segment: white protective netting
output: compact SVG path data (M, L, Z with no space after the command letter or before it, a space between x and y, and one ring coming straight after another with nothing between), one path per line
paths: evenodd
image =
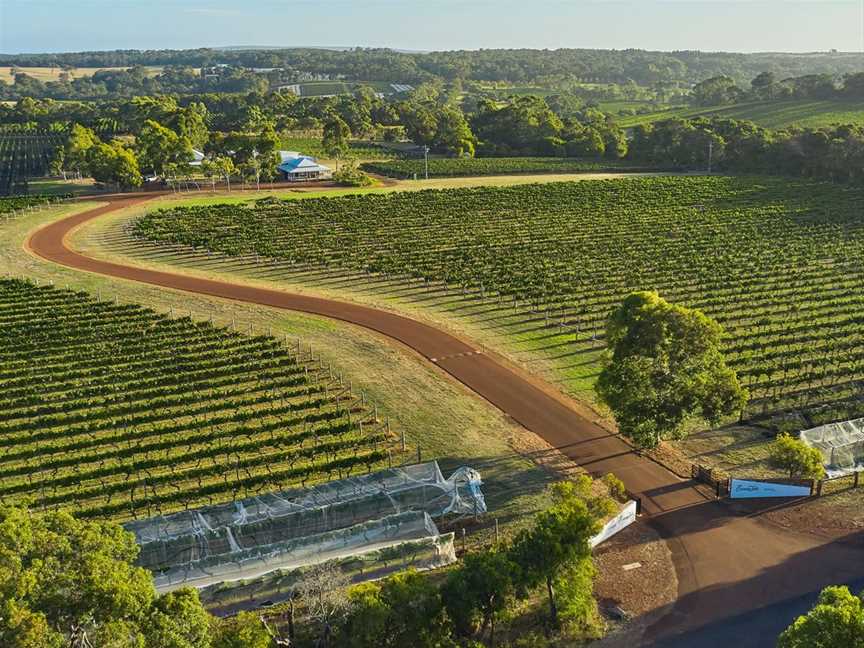
M486 511L479 473L467 467L459 468L448 480L443 477L437 462L428 462L330 482L310 488L267 494L240 501L131 522L124 526L134 534L141 550L137 563L153 572L157 590L166 591L185 585L203 587L230 580L255 578L277 569L293 569L305 565L369 552L408 541L439 536L433 519L447 515L481 514Z
M382 578L408 568L420 571L439 568L456 562L455 535L451 532L417 539L409 539L382 547L373 547L363 552L344 557L330 558L324 562L344 574L352 584ZM286 600L295 593L299 582L303 580L308 571L314 569L313 563L297 567L277 568L260 575L199 587L199 596L203 604L220 616L235 614L239 611Z
M840 476L864 470L864 417L854 420L828 424L800 432L800 439L809 446L817 448L822 454L826 472L829 477Z

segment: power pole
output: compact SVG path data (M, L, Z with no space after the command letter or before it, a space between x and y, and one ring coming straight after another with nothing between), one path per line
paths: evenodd
M428 145L424 145L424 155L425 175L425 179L428 180L429 178L428 155L429 150L430 150Z
M708 174L711 174L712 161L713 151L713 140L709 140L708 151Z

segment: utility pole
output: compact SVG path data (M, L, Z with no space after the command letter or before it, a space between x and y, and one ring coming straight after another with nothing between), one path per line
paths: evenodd
M429 178L428 155L430 149L428 145L424 145L424 157L425 175L425 179L428 180Z
M713 140L709 140L708 151L708 174L711 174L712 161L713 151Z

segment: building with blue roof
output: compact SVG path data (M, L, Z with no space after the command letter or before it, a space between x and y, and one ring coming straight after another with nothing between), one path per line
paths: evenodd
M290 181L305 181L327 179L332 178L332 171L329 167L319 164L314 158L293 152L280 151L280 156L283 162L277 167L284 179Z

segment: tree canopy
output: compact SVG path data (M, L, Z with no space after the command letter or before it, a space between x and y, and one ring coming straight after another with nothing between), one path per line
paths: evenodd
M552 488L554 505L536 515L533 526L520 533L513 542L511 558L519 568L519 580L523 588L545 585L548 599L550 618L554 626L558 624L559 613L555 587L569 571L575 568L583 561L590 561L591 549L589 540L600 531L602 520L615 510L610 498L591 496L591 479L583 476L576 480L556 483Z
M0 507L0 644L5 648L61 648L89 645L108 648L266 648L272 643L261 621L252 615L241 616L223 625L203 608L196 589L181 588L160 596L155 590L150 572L133 564L139 550L133 535L115 523L80 520L65 512L32 513L24 509Z
M846 586L832 586L826 588L820 593L816 605L806 615L800 616L778 637L777 648L837 648L841 646L845 648L864 648L864 603L861 596L854 596Z
M627 297L609 318L606 333L609 350L596 385L598 395L613 412L621 432L641 447L654 448L662 439L680 436L686 419L696 416L716 425L723 417L739 410L747 403L747 393L740 385L734 372L726 366L720 347L722 328L700 311L668 303L655 292L636 292Z

